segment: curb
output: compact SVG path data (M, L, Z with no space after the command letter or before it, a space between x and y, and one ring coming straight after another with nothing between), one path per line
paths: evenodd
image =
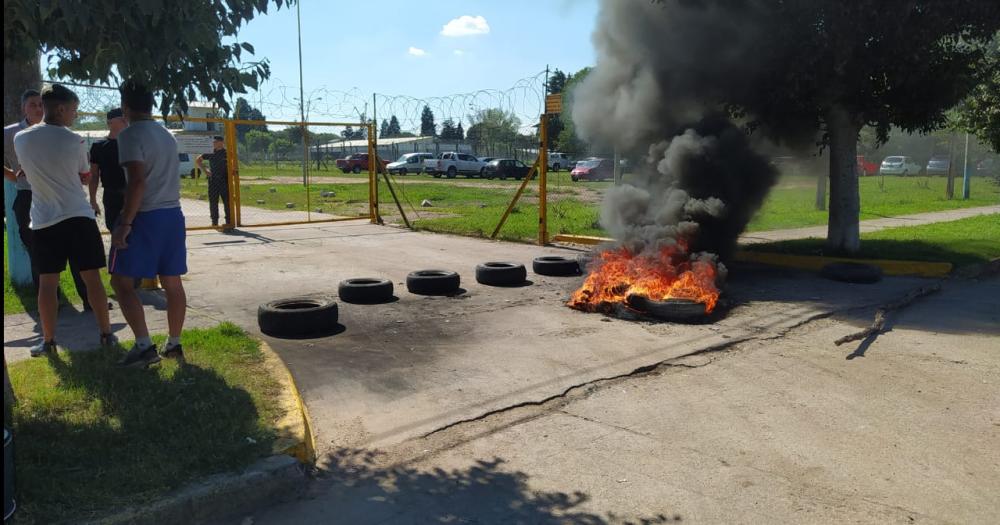
M269 367L278 372L276 375L283 388L279 401L283 406L285 414L278 423L278 437L275 442L272 450L274 454L283 454L293 457L301 463L307 465L313 465L316 460L316 447L310 415L290 371L280 357L264 340L258 339L260 348Z
M294 457L279 455L262 459L240 473L214 475L171 494L147 506L128 510L90 522L95 525L154 524L188 524L208 522L229 516L234 516L259 507L262 501L272 501L294 495L303 488L306 478L303 467Z
M888 260L862 259L855 258L799 255L794 255L766 252L738 251L735 256L735 261L756 263L807 270L818 271L828 264L835 262L849 262L869 264L881 268L884 274L900 276L904 275L926 277L943 277L949 275L953 268L952 263Z

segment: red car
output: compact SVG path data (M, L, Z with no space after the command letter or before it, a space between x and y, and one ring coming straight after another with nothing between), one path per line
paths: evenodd
M575 182L582 180L589 180L593 181L604 180L610 180L614 178L613 160L598 158L591 158L577 163L575 168L571 172L571 179Z
M874 176L878 174L879 170L879 164L874 162L869 161L862 155L857 155L857 167L859 176Z
M362 153L358 154L353 154L345 158L336 160L336 166L342 171L346 173L349 172L357 174L363 171L368 171L369 167L369 155L366 153ZM384 170L388 163L385 159L382 159L382 167Z

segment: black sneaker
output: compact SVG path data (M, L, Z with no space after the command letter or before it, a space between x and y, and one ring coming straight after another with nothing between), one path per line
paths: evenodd
M141 349L137 346L133 346L123 359L118 362L118 366L136 368L144 368L157 363L161 360L156 350L156 346L153 345L145 349Z
M184 364L186 361L181 343L174 346L167 348L160 352L159 356L164 359L175 359L180 364Z
M30 353L31 357L40 357L48 355L56 355L58 350L55 340L52 341L44 341L30 348Z

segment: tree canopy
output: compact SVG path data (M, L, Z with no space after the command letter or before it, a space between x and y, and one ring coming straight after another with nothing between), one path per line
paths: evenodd
M435 122L435 117L433 112L429 106L425 105L422 111L421 118L420 136L437 136L437 128Z
M160 111L165 114L175 109L186 111L188 102L202 96L214 102L225 111L230 111L229 97L257 87L271 73L266 61L243 61L255 52L250 42L223 43L238 36L239 29L259 14L265 14L272 4L278 8L291 4L295 0L226 0L187 2L155 0L127 3L110 0L95 0L84 3L73 0L4 0L4 39L5 61L29 62L41 52L53 57L49 64L52 76L85 82L117 85L122 79L133 78L145 83L160 95Z

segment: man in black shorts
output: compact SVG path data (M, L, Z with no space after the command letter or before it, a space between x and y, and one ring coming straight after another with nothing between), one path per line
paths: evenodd
M98 187L103 185L103 194L102 199L105 224L108 231L112 231L124 205L126 182L124 170L119 163L118 143L117 139L118 135L127 125L121 109L117 108L107 112L106 117L109 133L106 139L93 144L90 149L90 160L91 176L89 184L90 203L96 214L101 215L101 206L97 200Z
M80 270L100 331L100 345L109 346L117 342L110 329L107 297L98 272L106 263L103 241L93 213L82 186L89 176L90 167L83 138L67 129L76 120L79 101L74 92L57 84L43 90L44 122L17 133L14 139L16 154L33 192L30 213L30 225L33 235L35 262L39 271L38 309L42 328L42 342L31 349L31 356L37 357L56 352L55 332L57 324L59 276L69 262Z
M200 170L204 170L203 160L207 160L209 164L208 173L208 191L210 207L210 215L213 226L219 226L219 213L218 206L220 197L223 203L226 227L230 230L233 226L231 218L228 182L228 160L223 138L216 135L213 139L213 153L200 155L196 160L196 165Z

